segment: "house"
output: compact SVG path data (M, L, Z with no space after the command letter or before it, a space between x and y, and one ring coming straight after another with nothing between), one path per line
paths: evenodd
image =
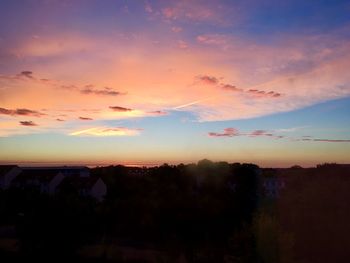
M63 173L57 170L53 169L48 170L39 168L37 169L32 168L30 169L23 169L21 173L12 181L12 186L16 188L25 189L33 189L37 190L41 193L52 194L56 194L57 186L63 181L64 177Z
M100 177L90 176L90 172L89 168L81 166L42 167L26 167L20 168L14 165L2 165L0 168L0 189L6 189L10 187L21 189L30 189L40 191L38 192L52 195L58 192L68 188L76 192L81 196L89 196L99 201L103 200L107 192L107 186Z
M70 176L89 177L90 175L90 171L88 167L82 166L55 166L57 167L52 166L54 167L23 167L24 170L41 170L50 171L55 170L53 171L59 172L65 177Z
M264 195L267 197L272 198L278 198L280 195L281 190L285 188L285 181L283 177L279 176L273 176L269 177L265 177L263 180L263 185L262 183Z
M18 174L20 174L21 170L17 165L0 165L0 189L4 190L9 188L13 179L15 179Z
M103 201L107 193L107 187L106 185L101 178L94 176L85 177L75 176L67 176L62 182L59 187L59 188L61 192L67 192L67 191L76 193L80 196L85 197L91 197L100 202Z

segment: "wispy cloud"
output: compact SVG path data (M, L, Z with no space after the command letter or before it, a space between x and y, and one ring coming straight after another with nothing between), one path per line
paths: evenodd
M19 76L23 76L28 78L33 79L33 72L29 71L22 71L19 75Z
M196 78L201 82L199 83L202 83L210 85L215 85L219 83L219 82L218 78L217 78L213 76L205 75L201 75Z
M34 83L40 84L69 91L76 91L86 95L100 95L113 96L124 95L125 92L116 91L114 88L108 87L99 88L94 85L90 84L83 86L75 84L63 84L59 81L52 79L44 78L40 78L34 77L34 73L31 71L23 71L18 74L13 76L14 75L0 75L0 80L15 81L23 80L30 81Z
M247 92L251 94L255 95L259 97L280 97L281 95L280 93L272 91L267 92L262 90L253 89L249 89Z
M151 5L148 1L145 1L145 5L144 8L145 6L145 11L149 13L153 13L153 9Z
M46 114L36 111L23 108L16 109L12 109L0 108L0 114L6 115L17 116L27 116L40 117L46 115Z
M95 127L91 128L77 131L70 133L70 135L75 136L125 136L134 136L139 135L141 130L143 129L133 129L125 127L117 127L113 128L105 127Z
M147 32L143 34L123 33L98 38L77 33L71 41L67 32L55 32L55 36L40 36L40 39L24 41L29 43L14 43L14 50L29 61L24 74L0 75L1 98L5 103L1 107L12 109L21 104L28 108L56 108L62 110L73 105L78 110L86 107L87 102L92 108L101 108L101 112L91 115L94 120L123 118L148 117L153 109L173 109L191 112L198 121L219 121L252 118L295 110L321 102L350 96L350 78L348 72L350 57L349 40L338 41L339 36L334 34L303 36L289 36L279 41L264 43L243 37L237 40L230 34L213 35L201 34L191 38L182 34L175 34L170 29L179 25L185 29L185 22L177 23L181 18L187 20L193 17L177 10L189 10L186 3L166 3L161 5L152 5L153 14L165 17L158 9L170 8L169 19L159 26L163 31L162 48L154 44L154 35ZM120 103L136 110L125 112L112 111L105 106ZM175 47L180 36L188 45L188 52ZM66 119L76 119L84 113L70 114ZM37 62L39 58L46 61L45 67L40 67ZM216 12L211 3L203 5ZM62 39L67 39L67 43L62 43ZM57 119L59 113L52 118Z
M171 28L172 32L178 33L182 31L183 30L182 27L174 26Z
M206 34L202 35L198 35L196 38L197 42L201 44L212 45L220 46L224 49L226 49L232 41L231 37L226 36L228 35L210 34Z
M350 138L349 140L345 139L314 139L311 141L320 142L330 142L339 143L350 142Z
M224 89L231 91L237 91L242 92L243 90L244 89L238 88L236 86L229 84L221 84L221 87Z
M266 130L256 130L249 132L243 133L238 130L239 129L233 128L225 128L223 132L221 133L214 132L210 132L208 133L209 137L226 137L245 136L254 137L263 136L279 138L281 138L284 136L279 136L275 135L270 132Z
M178 40L177 43L177 47L181 49L187 49L188 47L188 45L186 41L182 40Z
M241 135L237 129L233 128L225 128L223 132L221 133L214 132L210 132L208 133L209 137L230 137L239 136Z
M290 141L299 142L318 142L339 143L349 143L350 139L333 139L323 138L325 139L313 138L314 137L308 135L297 138L294 137L277 134L274 132L278 131L282 131L280 130L282 129L273 131L263 130L255 130L248 132L240 132L238 129L234 128L225 128L223 132L219 133L217 132L208 132L208 136L211 137L231 137L244 136L252 138L261 137L267 137L275 139L286 139Z
M225 16L227 10L223 10L220 6L214 3L209 2L191 1L180 0L180 1L171 2L167 7L162 8L161 13L166 20L179 21L192 21L219 25L223 25L227 24L227 20Z
M148 114L158 116L156 115L161 116L168 115L168 112L160 110L155 110L157 111L152 111L148 112Z
M98 89L87 86L79 90L83 94L87 94L104 95L115 96L122 95L122 93L118 91L113 90L112 88L107 87L101 88L103 89Z
M254 137L257 136L273 136L273 134L265 130L256 130L252 131L249 135Z
M298 127L282 128L274 130L277 132L296 132L294 131L302 130L310 126L298 126ZM305 137L311 137L309 136L302 136Z

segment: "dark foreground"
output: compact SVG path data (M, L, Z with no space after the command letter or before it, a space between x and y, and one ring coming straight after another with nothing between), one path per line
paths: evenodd
M82 197L72 189L61 189L59 193L52 195L41 194L34 189L22 189L12 188L0 192L0 262L22 262L26 261L43 262L59 262L70 260L77 262L257 262L265 263L284 262L314 263L349 262L350 250L350 170L349 166L331 165L324 165L317 168L303 169L298 167L287 169L263 169L251 164L241 164L215 163L205 160L195 165L163 166L147 169L129 168L121 166L104 167L92 169L91 173L102 178L109 189L104 201L98 202L92 198Z

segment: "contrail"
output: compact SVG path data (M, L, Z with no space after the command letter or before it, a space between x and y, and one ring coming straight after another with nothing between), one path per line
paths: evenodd
M93 127L95 128L91 128L87 129L74 132L70 133L69 135L70 135L74 136L79 135L90 132L93 132L99 129L98 127Z
M189 103L177 106L172 108L172 110L175 110L183 108L197 104L201 103L202 102L210 100L215 98L219 96L214 96L216 97L210 97L205 99L199 100L194 101Z

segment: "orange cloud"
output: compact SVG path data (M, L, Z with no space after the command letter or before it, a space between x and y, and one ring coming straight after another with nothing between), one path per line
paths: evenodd
M49 120L54 120L55 125L59 125L58 119L64 112L66 121L73 121L86 114L95 120L109 120L163 116L156 111L171 113L171 110L189 111L200 121L217 121L250 118L294 110L324 101L350 96L350 76L346 69L350 67L350 46L348 42L334 47L334 40L314 37L313 39L297 37L269 46L242 39L237 40L225 35L213 37L186 39L189 44L186 50L182 50L173 45L178 41L172 32L163 36L162 45L154 44L154 38L141 33L135 36L127 34L104 38L81 36L77 34L65 44L59 45L71 35L58 32L55 37L47 36L14 45L14 49L25 57L31 70L21 76L13 75L0 75L0 92L2 107L2 115L8 118L16 117L14 113L17 109L28 109L41 113L43 109L47 109L40 119L45 119L40 127L54 125ZM128 105L129 111L112 110L105 105ZM45 65L35 62L39 53L46 61ZM48 43L55 48L45 48L43 43ZM13 114L6 114L8 108ZM165 31L169 31L168 24Z

